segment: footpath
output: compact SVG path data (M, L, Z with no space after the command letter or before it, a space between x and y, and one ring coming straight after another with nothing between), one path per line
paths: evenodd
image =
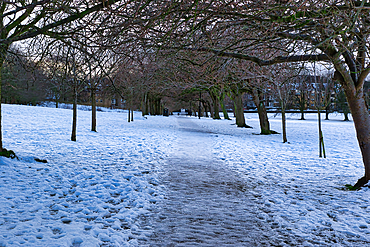
M146 244L150 246L274 246L270 238L272 234L269 227L264 225L265 223L257 218L258 207L250 194L247 182L235 172L225 167L221 161L215 159L212 150L212 140L217 134L203 130L189 118L179 116L178 121L180 132L178 142L172 156L167 161L162 176L162 182L168 191L165 199L159 203L157 211L153 213L153 225L154 233Z

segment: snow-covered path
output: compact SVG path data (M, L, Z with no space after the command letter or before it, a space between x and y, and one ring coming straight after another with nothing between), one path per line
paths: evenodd
M250 192L253 188L249 187L248 181L235 171L228 169L224 162L216 158L212 151L214 139L219 136L215 133L209 132L195 123L191 118L179 117L178 122L180 128L177 143L174 147L172 155L167 160L162 177L162 181L167 189L167 197L162 201L154 219L154 234L150 240L150 246L272 246L278 244L283 238L293 245L298 243L289 236L277 236L272 232L269 224L258 218L258 204Z

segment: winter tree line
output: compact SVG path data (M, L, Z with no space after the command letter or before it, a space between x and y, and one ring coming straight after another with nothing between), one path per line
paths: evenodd
M4 103L36 105L45 101L55 102L57 109L60 103L71 103L91 105L94 115L92 119L96 119L97 106L128 109L141 111L143 115L161 115L164 109L169 109L169 113L186 107L189 114L201 117L210 117L214 119L221 119L219 112L223 112L223 118L230 120L229 113L239 117L236 122L238 127L250 127L246 124L243 112L247 110L258 111L261 122L261 134L270 134L275 132L269 129L267 110L282 113L285 117L285 111L293 110L301 114L301 120L305 119L304 112L325 111L327 121L329 114L336 111L344 113L344 121L349 121L348 115L350 111L341 85L335 81L330 73L315 76L306 69L302 68L274 68L274 73L280 72L275 78L266 71L261 71L259 76L250 72L249 79L245 78L245 67L254 66L245 64L238 69L230 58L218 58L219 61L213 61L202 68L198 65L188 63L180 64L183 69L185 65L189 74L181 75L183 79L179 81L174 79L165 83L161 83L164 79L155 80L149 75L148 64L144 64L141 72L135 71L137 65L132 65L128 68L127 63L121 64L117 70L110 73L110 77L114 79L114 83L100 71L93 71L91 67L84 67L88 60L78 59L81 64L75 62L71 65L66 61L67 57L73 58L73 54L59 52L56 58L53 53L51 57L35 63L24 52L12 50L8 55L3 67L3 74L2 87ZM169 66L177 61L160 65L167 70L160 73L168 75L179 70ZM197 71L199 78L190 77L191 71ZM283 142L287 142L286 135L286 129L284 126ZM96 124L94 121L91 131L96 131ZM128 121L133 121L133 115L128 115ZM168 57L164 56L160 59L165 62ZM369 94L365 93L366 99L369 103ZM124 74L129 70L129 75Z
M221 1L217 0L190 1L186 0L167 1L157 0L136 1L128 0L76 0L72 1L50 0L9 0L0 2L0 26L1 102L18 103L33 103L43 96L56 102L73 102L73 129L71 139L76 141L77 102L87 95L92 100L92 131L96 131L96 101L102 98L114 98L117 104L123 99L132 121L132 109L141 109L144 114L161 114L162 106L180 108L185 104L199 115L210 112L213 118L219 118L219 108L228 119L225 101L231 99L237 127L248 127L244 117L243 95L251 95L258 112L262 134L271 134L266 111L266 96L274 98L283 117L283 141L286 142L285 123L285 111L295 106L302 111L309 105L319 112L325 110L329 112L334 100L344 113L351 112L364 164L365 173L352 188L357 189L365 185L370 179L370 119L368 105L366 78L370 72L369 53L370 17L370 5L367 1L343 0L320 1L316 0ZM6 151L2 144L2 136L0 127L0 150Z

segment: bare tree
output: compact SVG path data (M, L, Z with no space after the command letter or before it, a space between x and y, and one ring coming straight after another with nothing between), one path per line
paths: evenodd
M334 82L330 77L326 76L327 77L321 76L316 76L316 72L314 78L315 88L315 105L318 115L319 140L319 157L325 156L323 157L326 158L324 139L322 130L321 117L321 113L331 102L330 97L334 87Z
M0 1L0 29L1 33L0 42L0 68L3 66L6 55L10 47L18 42L24 42L39 37L43 37L47 36L71 45L73 40L77 43L74 48L81 47L78 43L85 43L92 47L105 47L106 49L123 44L132 43L140 36L142 37L145 30L150 24L152 19L161 14L157 11L152 10L161 4L156 1L112 0L104 0L100 1L92 0L59 1L49 0L24 0L20 1L12 0L7 1ZM0 127L0 151L3 149L1 131L1 124ZM131 52L127 51L126 55Z
M282 129L283 143L288 142L287 138L286 117L286 111L290 102L291 102L296 87L296 83L299 74L301 70L297 67L287 65L283 65L279 64L274 66L272 70L264 75L267 78L268 82L271 86L272 91L273 95L279 102L282 118Z
M22 1L1 1L0 6L0 29L1 33L0 44L0 69L3 65L8 51L12 44L16 42L29 39L41 35L49 35L55 37L61 37L66 36L85 26L88 20L84 19L107 6L112 4L117 1L109 0L98 3L94 1L73 1L67 2L47 0L40 0L38 1L28 0ZM2 137L0 124L0 151L3 151ZM79 22L82 18L84 21ZM1 78L0 85L1 87ZM1 91L0 96L1 99Z
M297 75L297 79L296 90L297 90L296 99L295 99L298 105L298 108L301 114L300 120L305 120L304 113L305 115L305 110L309 107L310 99L310 95L312 87L312 84L309 83L308 76L303 74L298 76Z

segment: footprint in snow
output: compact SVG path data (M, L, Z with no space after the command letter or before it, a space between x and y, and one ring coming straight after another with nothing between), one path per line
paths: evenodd
M72 220L68 218L64 218L60 220L65 224L70 224Z

